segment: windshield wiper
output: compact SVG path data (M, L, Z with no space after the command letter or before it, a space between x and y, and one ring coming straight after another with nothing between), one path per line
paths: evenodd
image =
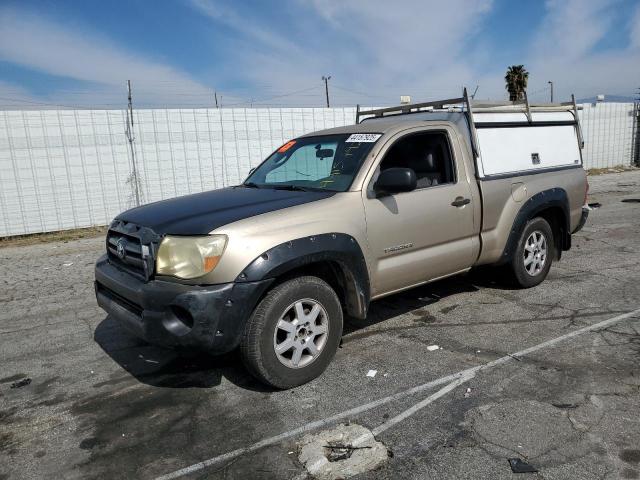
M278 190L300 191L308 192L313 191L315 189L307 188L295 185L270 185L271 188Z
M259 185L253 182L246 182L242 184L242 185L248 188L255 188L259 189L260 187Z

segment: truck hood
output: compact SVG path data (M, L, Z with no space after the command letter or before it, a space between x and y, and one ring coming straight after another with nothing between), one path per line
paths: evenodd
M205 235L217 228L230 223L250 217L331 197L336 192L313 192L278 190L267 188L250 188L237 186L169 199L134 208L118 215L115 219L151 228L158 234L191 235Z

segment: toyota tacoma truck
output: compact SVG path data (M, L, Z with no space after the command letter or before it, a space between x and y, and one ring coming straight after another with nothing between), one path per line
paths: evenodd
M564 104L479 104L465 95L460 98L365 111L358 108L355 125L313 132L287 142L249 173L243 184L140 206L120 214L111 222L106 239L106 252L95 265L95 288L98 304L129 331L151 343L164 346L194 348L218 354L238 348L248 370L261 381L276 388L290 388L312 380L325 370L340 344L345 316L365 319L371 301L483 265L504 265L518 286L530 289L544 280L554 262L571 246L571 236L585 224L588 185L582 163L582 139L575 101Z

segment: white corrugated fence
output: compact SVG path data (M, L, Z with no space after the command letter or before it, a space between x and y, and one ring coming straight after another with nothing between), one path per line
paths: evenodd
M94 226L107 224L118 212L134 206L131 157L125 133L127 113L123 110L27 110L23 111L0 111L0 237ZM221 109L154 109L134 111L135 157L143 203L240 183L251 169L287 140L314 130L352 124L355 118L355 108L225 108ZM586 144L584 152L585 168L630 165L633 140L633 104L604 103L584 106L581 117Z

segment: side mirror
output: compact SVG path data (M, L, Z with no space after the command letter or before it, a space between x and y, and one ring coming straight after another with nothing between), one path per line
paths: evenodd
M379 176L374 186L374 191L377 193L388 193L388 194L413 191L417 185L417 178L413 169L394 167L382 171Z

